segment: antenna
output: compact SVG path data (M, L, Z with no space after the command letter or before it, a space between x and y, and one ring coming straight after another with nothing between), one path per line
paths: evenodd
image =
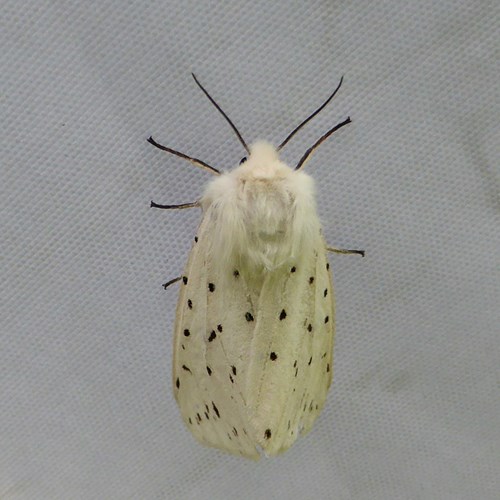
M342 76L338 85L335 90L321 106L308 117L294 129L278 147L277 150L280 151L299 130L308 122L314 117L323 109L325 108L327 104L331 101L341 87L343 80L343 76Z
M211 102L222 115L230 125L248 154L250 154L250 151L246 143L242 137L240 133L236 127L227 115L211 96L198 80L194 73L191 73L193 78L196 83L208 98Z

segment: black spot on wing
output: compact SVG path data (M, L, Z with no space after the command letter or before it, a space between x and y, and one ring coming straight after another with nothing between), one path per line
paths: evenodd
M279 317L280 321L284 320L286 318L287 314L285 310L286 309L282 309L282 310Z
M218 409L214 402L212 400L212 407L218 418L220 418L220 414Z
M248 322L250 322L254 321L254 317L253 316L250 312L246 312L245 317Z

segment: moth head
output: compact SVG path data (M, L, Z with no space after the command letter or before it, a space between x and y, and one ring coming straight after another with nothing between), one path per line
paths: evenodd
M253 161L258 159L260 161L271 161L275 160L279 158L278 151L273 145L266 141L258 141L250 146L250 155L242 157L239 163L240 166L247 162L250 158Z
M277 149L271 143L264 141L258 141L250 146L250 151L249 155L242 158L237 169L239 176L246 178L259 178L263 179L272 177L280 172L285 174L285 170L291 170L284 163L280 161Z

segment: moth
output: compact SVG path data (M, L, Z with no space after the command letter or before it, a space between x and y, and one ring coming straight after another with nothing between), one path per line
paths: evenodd
M183 158L215 175L198 201L179 205L161 205L151 201L151 207L166 209L201 208L203 213L183 275L167 282L164 288L180 281L180 291L176 313L174 340L173 375L174 394L184 422L200 443L237 455L257 460L261 455L274 456L288 449L300 435L308 432L323 408L332 379L335 308L331 271L326 252L365 254L363 250L344 250L328 247L324 240L317 212L313 179L303 171L304 164L322 142L351 121L349 117L332 128L307 150L293 169L280 160L279 152L297 132L332 100L342 84L342 78L336 89L318 109L295 128L277 148L267 142L259 141L249 147L231 120L192 73L196 83L231 126L247 153L233 171L223 172L200 160L157 143L151 136L147 141L160 149Z

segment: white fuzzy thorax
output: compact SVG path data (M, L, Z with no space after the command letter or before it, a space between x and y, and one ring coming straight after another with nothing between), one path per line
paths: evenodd
M312 178L303 172L293 170L280 160L276 149L270 143L261 141L251 146L248 160L229 173L224 173L209 184L201 200L204 216L212 218L215 231L211 238L211 251L215 260L226 266L230 263L242 265L252 272L272 271L299 258L310 248L309 243L318 237L320 226L316 210L314 182Z

